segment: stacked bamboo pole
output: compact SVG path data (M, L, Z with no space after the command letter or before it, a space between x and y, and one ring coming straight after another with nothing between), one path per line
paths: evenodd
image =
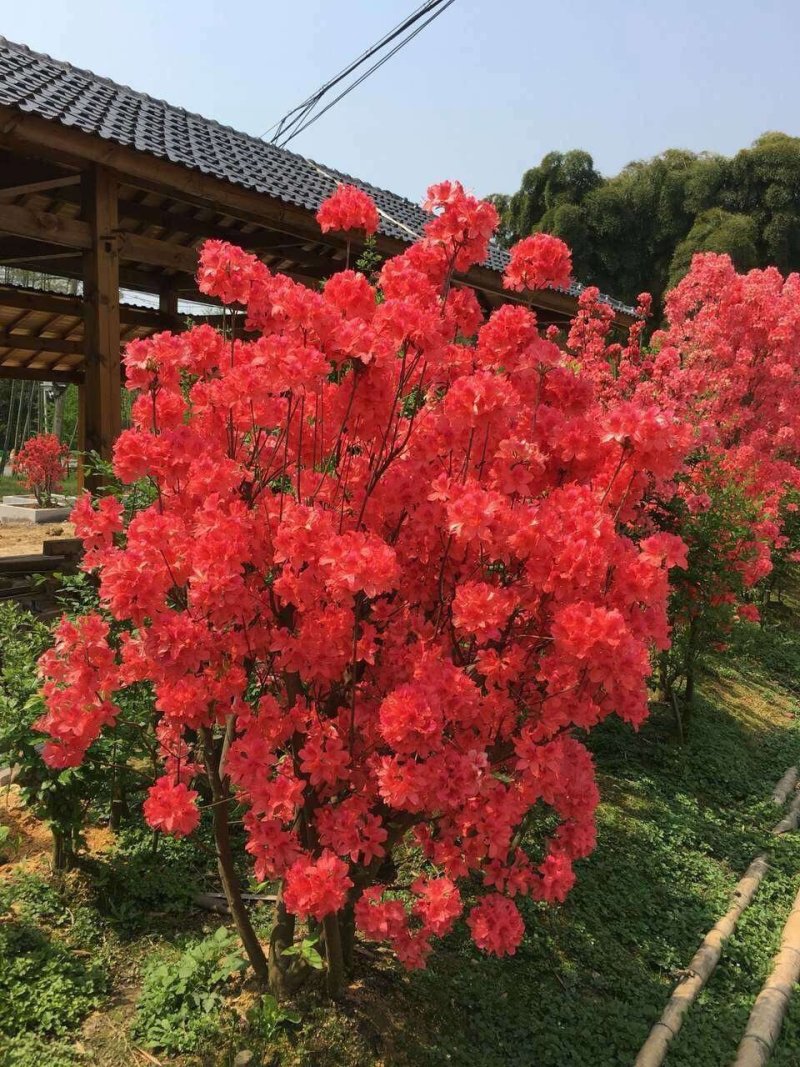
M752 1009L745 1032L739 1047L734 1067L763 1067L767 1064L779 1035L789 1004L794 987L800 977L800 892L799 890L784 928L780 950L775 958L772 970Z
M686 1014L711 976L721 956L725 942L733 932L742 914L752 901L759 886L769 868L767 852L762 852L753 861L735 887L729 909L705 936L682 978L678 982L660 1018L653 1026L635 1061L634 1067L660 1067L666 1056L671 1042L680 1030ZM797 767L790 767L775 786L771 797L776 804L784 804L792 790L797 787L798 773ZM787 814L771 831L777 835L796 829L800 820L800 790L797 791ZM798 963L800 967L800 909L797 913ZM757 1067L759 1060L737 1062L736 1067ZM800 893L794 907L800 908Z

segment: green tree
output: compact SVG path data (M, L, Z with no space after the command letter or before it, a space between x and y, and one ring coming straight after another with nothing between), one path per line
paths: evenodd
M501 240L509 244L537 230L553 233L572 245L576 277L630 303L643 289L653 293L657 315L666 290L683 276L695 251L729 252L739 270L773 264L785 272L800 269L800 138L768 132L732 158L672 148L651 159L632 162L614 177L604 178L596 170L591 156L584 151L552 152L524 174L518 192L493 198L502 218Z
M703 251L729 254L738 270L743 271L758 267L758 228L755 218L746 214L735 214L720 208L712 208L698 216L688 234L675 248L669 272L667 289L674 287L688 271L694 254Z

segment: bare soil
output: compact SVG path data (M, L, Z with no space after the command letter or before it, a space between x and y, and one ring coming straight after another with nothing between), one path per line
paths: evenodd
M39 554L42 550L42 544L46 540L62 537L68 538L74 536L74 527L68 522L35 524L31 523L13 523L2 521L0 525L0 556Z
M12 785L3 788L0 794L0 824L9 827L10 835L3 847L4 862L0 863L0 881L7 880L20 872L30 874L35 873L45 877L51 873L52 838L48 829L24 804L17 786ZM88 852L92 855L101 855L107 853L113 845L114 835L107 827L86 827L85 835Z

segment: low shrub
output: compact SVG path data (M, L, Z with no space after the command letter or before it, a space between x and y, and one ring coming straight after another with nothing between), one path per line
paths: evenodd
M149 1048L162 1050L168 1053L191 1052L217 1031L221 1025L226 985L231 976L244 970L247 961L237 953L237 937L221 926L214 934L187 947L177 960L155 962L146 969L137 1006L137 1014L132 1030L134 1037Z

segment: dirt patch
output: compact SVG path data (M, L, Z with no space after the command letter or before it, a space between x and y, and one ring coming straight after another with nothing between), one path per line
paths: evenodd
M48 876L51 872L52 837L44 823L37 819L22 801L18 787L12 785L0 791L0 825L8 826L10 831L9 837L0 850L0 881L7 880L18 872ZM108 827L90 826L85 831L86 848L90 854L100 855L111 851L115 838L114 833Z
M3 856L8 862L0 865L0 881L6 880L16 873L37 874L44 876L51 872L50 857L52 849L52 839L49 831L23 804L16 786L10 786L2 791L0 802L0 825L8 826L10 831L9 837L2 847Z
M41 553L43 542L50 539L56 539L60 537L69 538L74 536L74 526L68 522L35 524L31 523L22 523L0 522L0 556L37 554Z

